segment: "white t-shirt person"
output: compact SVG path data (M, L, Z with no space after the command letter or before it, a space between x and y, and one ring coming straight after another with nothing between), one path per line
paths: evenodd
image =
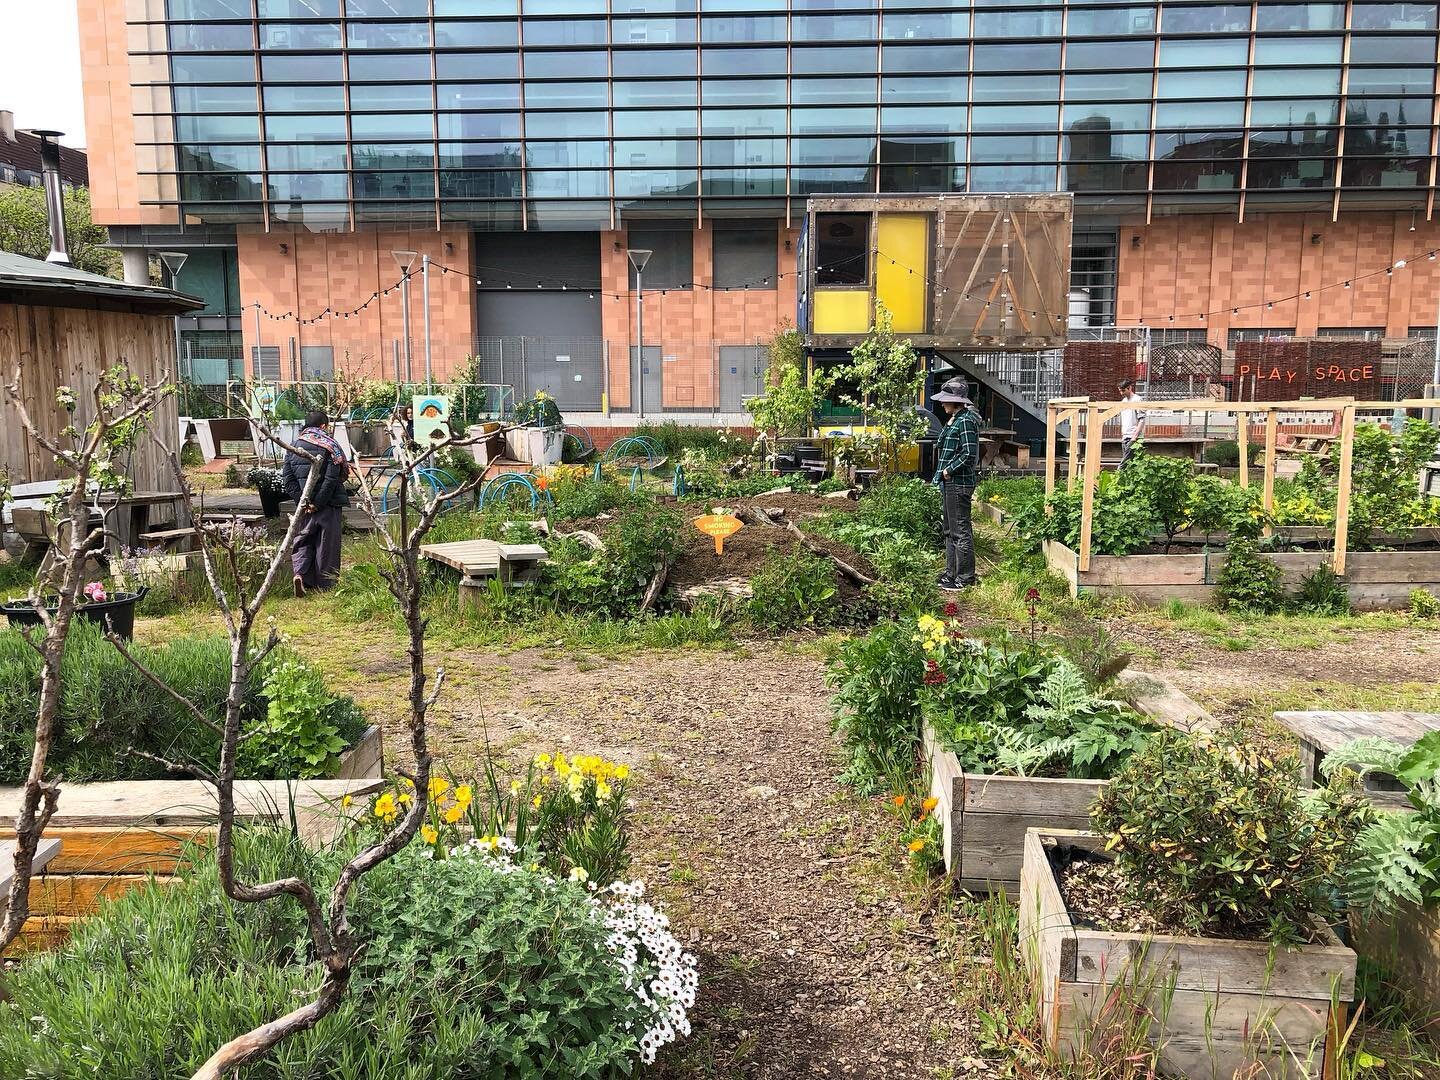
M1124 467L1131 456L1136 441L1144 438L1146 419L1146 413L1136 406L1143 403L1143 399L1135 390L1133 382L1127 381L1120 385L1121 402L1132 406L1120 412L1122 452L1120 467Z

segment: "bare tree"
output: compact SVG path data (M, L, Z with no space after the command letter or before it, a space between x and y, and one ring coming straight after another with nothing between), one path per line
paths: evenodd
M41 681L33 749L15 825L14 875L0 911L0 953L4 952L19 934L29 915L29 894L35 857L44 831L56 811L60 790L58 782L47 776L47 764L54 737L62 690L61 666L64 648L85 581L86 565L106 532L98 491L123 489L127 482L115 469L114 454L119 444L135 438L136 428L153 409L167 388L143 384L118 367L101 374L93 390L93 418L81 429L75 424L76 397L69 387L58 387L56 405L70 413L72 420L56 439L43 433L23 403L18 370L4 387L5 397L27 435L49 454L66 477L53 504L54 543L28 596L40 620L43 634L30 631L23 636L41 657ZM57 599L53 612L48 608L47 593L52 589ZM99 523L92 522L92 510L99 513Z

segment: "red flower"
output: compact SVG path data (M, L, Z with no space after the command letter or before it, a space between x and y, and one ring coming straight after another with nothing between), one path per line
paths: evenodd
M958 616L960 610L958 604L952 601L943 604L942 613L946 618Z
M1036 587L1032 587L1027 590L1025 597L1026 601L1032 603L1032 604L1037 602L1041 599L1041 595Z
M926 669L922 680L925 685L935 685L942 684L948 681L948 677L943 671L939 670L938 664L933 660L926 660Z

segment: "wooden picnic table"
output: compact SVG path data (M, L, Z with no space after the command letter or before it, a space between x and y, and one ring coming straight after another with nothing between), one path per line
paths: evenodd
M1302 786L1316 786L1320 781L1319 766L1324 757L1346 743L1361 737L1380 737L1408 746L1430 732L1440 730L1440 714L1402 711L1392 712L1350 711L1281 711L1273 714L1275 719L1296 734L1300 744Z
M179 492L138 491L122 495L115 493L101 493L98 498L99 505L106 512L107 528L107 544L112 555L121 555L126 550L135 550L143 546L142 534L178 530L189 530L192 522L183 494Z

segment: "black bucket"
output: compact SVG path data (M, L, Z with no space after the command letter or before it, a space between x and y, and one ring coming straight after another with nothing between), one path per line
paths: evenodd
M134 614L136 605L148 593L148 588L142 586L138 592L118 594L116 598L104 602L79 605L76 609L76 616L98 624L104 629L109 629L122 639L133 640ZM22 600L8 602L0 606L0 610L6 617L10 626L15 627L38 626L43 624L40 615L30 603ZM48 607L48 611L53 615L56 607Z

